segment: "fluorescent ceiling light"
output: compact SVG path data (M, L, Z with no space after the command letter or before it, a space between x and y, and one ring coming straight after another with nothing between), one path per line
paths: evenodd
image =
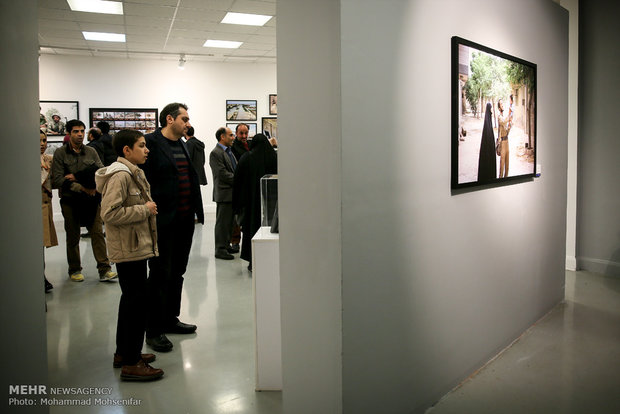
M243 42L233 41L216 40L212 40L208 39L203 45L203 47L227 48L239 48Z
M116 14L123 15L123 6L121 2L116 1L94 0L67 0L71 10L76 11L88 12L95 13L112 14Z
M228 12L221 22L221 23L228 24L246 25L257 26L262 26L274 16L253 14L239 13Z
M125 34L109 33L94 32L90 32L82 31L83 35L86 40L102 41L115 42L125 42Z

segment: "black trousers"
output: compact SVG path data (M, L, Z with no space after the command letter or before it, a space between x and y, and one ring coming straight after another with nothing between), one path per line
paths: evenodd
M119 306L116 339L116 343L117 347L116 352L122 356L124 365L134 365L140 360L146 327L147 315L147 260L118 263L116 265L120 287L122 292Z
M187 268L194 230L194 222L193 215L175 217L169 224L157 226L159 256L149 259L148 299L149 305L146 336L150 338L157 336L165 332L166 327L176 323L180 313L182 289L184 280L183 276Z

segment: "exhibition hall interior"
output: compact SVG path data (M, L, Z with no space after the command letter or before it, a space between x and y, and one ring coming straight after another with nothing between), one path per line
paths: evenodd
M204 413L275 414L280 413L571 414L620 412L620 211L620 146L613 127L619 82L620 2L608 0L500 0L492 1L453 0L26 0L2 3L2 77L4 128L2 247L5 278L2 305L3 384L10 413ZM140 189L118 186L145 213L120 222L99 175L117 172L106 162L89 171L97 183L110 268L102 265L96 232L79 225L79 271L74 264L68 193L80 179L56 166L75 152L87 156L96 145L81 150L67 124L73 118L84 122L84 145L91 130L104 120L119 143L129 129L146 136L146 157L121 145L125 159L110 165L129 171ZM160 276L181 269L178 316L161 331L150 323L171 301L168 287L151 296ZM133 320L144 320L146 339L140 352L125 353L118 303ZM130 228L138 244L137 222L158 230L149 255L138 257L135 248L115 241ZM253 221L244 195L248 168L252 173ZM37 153L37 129L46 132L47 147ZM36 167L40 157L43 201L43 224ZM169 202L191 203L190 219ZM248 129L246 154L236 156L235 145L245 147L242 123ZM145 273L140 290L132 291L138 270ZM158 164L158 153L169 154L169 164ZM49 225L53 224L57 240L49 242ZM189 155L202 148L202 161ZM184 104L170 114L169 103ZM120 359L135 354L132 364Z

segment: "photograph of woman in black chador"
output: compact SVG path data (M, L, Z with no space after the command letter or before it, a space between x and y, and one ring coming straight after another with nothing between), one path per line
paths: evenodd
M487 102L480 145L478 168L478 181L483 182L492 180L496 178L496 161L495 138L493 129L492 110L492 104Z

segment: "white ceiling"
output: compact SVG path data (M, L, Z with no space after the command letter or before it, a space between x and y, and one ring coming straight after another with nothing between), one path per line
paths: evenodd
M199 60L204 61L276 63L276 0L123 0L124 15L101 14L71 11L66 0L38 0L39 45L42 54L76 55L140 59L140 58L174 60L179 60L180 54L185 54L186 61ZM269 15L275 16L263 27L223 24L219 23L228 11ZM85 40L81 31L121 33L126 34L126 43L122 43ZM206 48L202 46L207 39L241 41L242 45L237 49Z

